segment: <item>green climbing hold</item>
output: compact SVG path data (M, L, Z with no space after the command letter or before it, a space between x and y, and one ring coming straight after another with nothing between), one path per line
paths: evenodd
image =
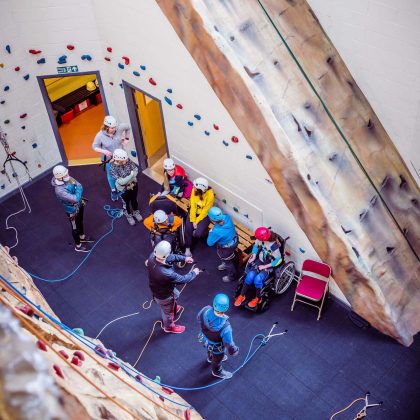
M81 328L74 328L73 331L77 334L81 336L84 336L84 330Z
M237 209L239 208L234 207L233 206L233 210L236 212L240 211Z
M225 204L227 203L226 199L222 199L221 201Z
M160 376L156 376L154 380L155 382L160 384L161 380Z

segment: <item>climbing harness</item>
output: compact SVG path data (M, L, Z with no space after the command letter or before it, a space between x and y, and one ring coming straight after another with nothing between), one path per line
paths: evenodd
M365 403L364 407L359 411L354 419L354 420L358 420L363 418L367 416L367 409L375 406L379 406L383 404L382 400L379 403L369 404L368 398L370 394L368 391L363 399L363 397L358 398L354 400L346 407L334 413L330 418L330 420L331 420L337 415L346 411L351 407L357 402L360 401L364 401Z

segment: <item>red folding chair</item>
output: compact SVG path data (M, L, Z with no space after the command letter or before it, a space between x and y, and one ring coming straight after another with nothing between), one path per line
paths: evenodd
M299 281L296 290L291 308L292 312L296 301L318 308L318 315L317 320L320 320L321 312L324 302L326 294L327 295L329 284L329 279L331 275L331 268L327 264L311 260L305 260L303 264Z

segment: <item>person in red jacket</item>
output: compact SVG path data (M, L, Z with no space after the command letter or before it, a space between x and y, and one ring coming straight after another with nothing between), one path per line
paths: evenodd
M190 197L192 189L192 183L187 179L187 175L183 167L175 164L175 162L169 158L164 160L163 164L164 170L164 181L162 187L162 191L166 191L173 195L173 196L181 198L181 197L188 198Z

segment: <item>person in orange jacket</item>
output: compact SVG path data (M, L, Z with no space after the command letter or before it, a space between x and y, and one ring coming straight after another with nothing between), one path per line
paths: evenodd
M179 217L172 214L168 215L162 210L157 210L143 221L145 227L150 231L152 244L154 246L161 241L165 240L169 242L173 249L176 240L176 236L178 233L178 231L182 224L182 219Z

